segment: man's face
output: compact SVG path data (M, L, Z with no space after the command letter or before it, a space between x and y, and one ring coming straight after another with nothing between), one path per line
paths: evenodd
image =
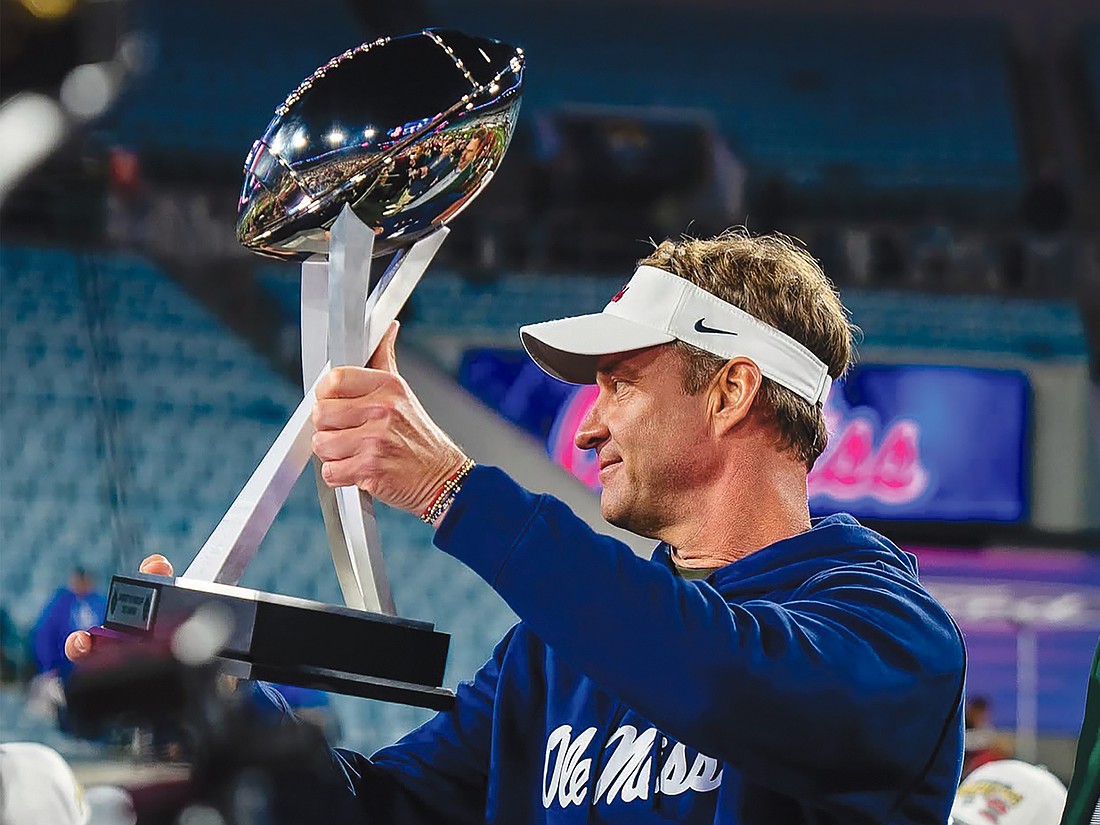
M694 493L717 477L718 462L707 415L707 392L691 396L683 390L683 363L678 352L669 345L600 357L597 375L599 393L596 402L578 430L575 442L580 449L595 449L599 458L602 515L608 522L641 535L658 539L701 499Z

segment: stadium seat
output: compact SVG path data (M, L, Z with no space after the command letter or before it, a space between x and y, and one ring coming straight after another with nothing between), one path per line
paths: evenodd
M516 41L526 48L530 67L526 106L533 111L573 104L676 107L711 111L732 145L756 174L782 173L794 188L810 194L839 186L879 192L971 191L991 202L996 195L1019 194L1023 176L1001 23L952 20L950 25L928 20L766 15L718 9L694 10L690 17L671 7L648 9L645 15L625 15L610 9L595 9L581 21L549 9L481 7L449 2L440 9L443 19Z

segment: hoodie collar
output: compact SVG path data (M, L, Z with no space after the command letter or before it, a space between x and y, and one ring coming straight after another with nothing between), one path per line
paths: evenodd
M773 543L715 571L707 579L716 585L731 584L764 574L774 574L782 569L821 557L833 558L849 550L868 550L877 554L886 554L894 557L896 566L904 566L909 574L916 575L915 558L899 549L884 537L860 524L854 517L846 513L839 513L811 520L811 529ZM663 542L655 548L653 559L675 571L670 546Z

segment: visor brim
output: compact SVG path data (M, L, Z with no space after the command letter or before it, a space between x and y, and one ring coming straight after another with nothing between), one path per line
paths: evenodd
M528 354L541 369L552 377L573 384L595 384L597 363L601 356L638 350L671 342L677 339L673 335L617 316L604 313L596 313L523 326L520 330L521 341Z

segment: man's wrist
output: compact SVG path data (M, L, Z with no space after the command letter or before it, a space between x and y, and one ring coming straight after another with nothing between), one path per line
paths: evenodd
M461 467L444 482L420 517L422 521L437 528L449 509L462 485L476 464L472 459L466 458Z

